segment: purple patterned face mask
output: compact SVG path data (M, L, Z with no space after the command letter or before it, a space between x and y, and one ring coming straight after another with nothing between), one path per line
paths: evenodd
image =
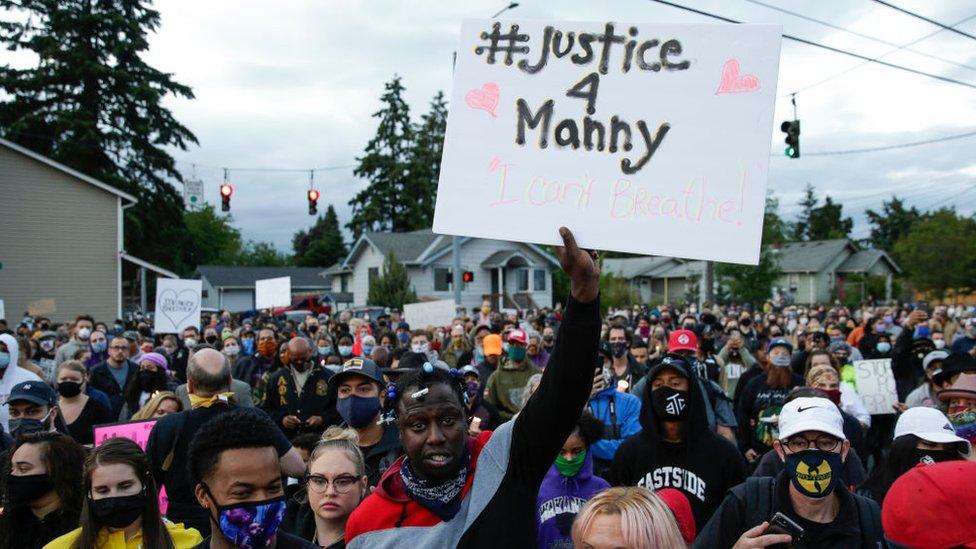
M286 505L285 495L267 500L251 502L244 502L228 505L220 505L209 489L208 485L203 484L204 490L217 507L217 522L221 533L233 546L245 549L260 549L270 546L274 540L284 516Z

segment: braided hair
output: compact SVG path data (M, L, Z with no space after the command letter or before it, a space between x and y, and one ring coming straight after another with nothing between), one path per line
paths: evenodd
M469 400L462 374L455 367L448 370L434 366L428 362L421 367L410 371L402 375L396 383L387 386L382 421L391 422L396 420L398 406L404 395L424 391L433 385L442 384L451 389L466 412Z

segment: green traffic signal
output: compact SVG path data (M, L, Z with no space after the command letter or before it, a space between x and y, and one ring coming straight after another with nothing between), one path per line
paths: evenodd
M794 158L796 157L796 151L794 147L787 147L784 152L787 157Z

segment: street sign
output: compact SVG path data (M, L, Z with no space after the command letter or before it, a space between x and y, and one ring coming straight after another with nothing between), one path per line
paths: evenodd
M204 188L202 180L196 179L195 180L191 179L184 182L184 197L185 207L188 209L198 209L203 207L204 201L203 190Z

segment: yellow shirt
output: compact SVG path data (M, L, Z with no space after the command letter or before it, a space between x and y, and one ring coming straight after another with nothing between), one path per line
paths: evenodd
M100 531L96 544L96 549L140 549L142 545L142 534L141 530L134 536L126 541L123 529L111 533L106 527ZM197 530L192 528L184 528L182 524L177 524L165 521L166 528L170 535L176 549L192 549L204 540ZM55 539L45 545L43 549L69 549L80 535L82 528L78 528Z

